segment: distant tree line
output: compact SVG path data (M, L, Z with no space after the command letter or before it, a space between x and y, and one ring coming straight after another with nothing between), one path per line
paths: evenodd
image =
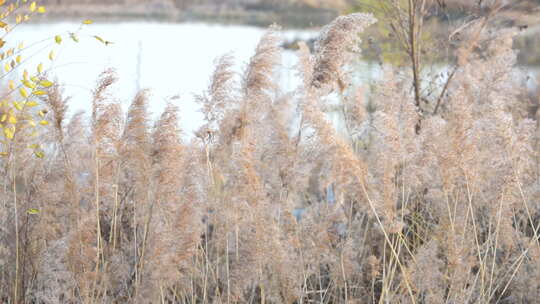
M88 4L90 5L119 4L131 5L136 4L154 4L158 3L169 4L173 4L179 8L186 8L195 5L213 5L233 7L237 6L241 6L253 8L271 8L287 6L298 4L301 5L307 5L317 7L324 7L335 6L338 2L341 7L345 3L352 3L356 0L42 0L41 2L46 5L73 5Z

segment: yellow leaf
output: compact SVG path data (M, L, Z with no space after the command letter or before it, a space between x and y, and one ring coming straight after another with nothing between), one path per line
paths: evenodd
M62 40L62 37L60 35L56 35L55 37L55 41L57 44L61 44Z
M25 106L28 107L34 107L38 105L39 104L35 101L30 101L26 102Z
M13 104L16 109L20 111L22 111L23 107L22 106L19 102L14 101Z
M8 57L13 55L14 53L14 49L12 48L8 50L6 54Z
M19 90L21 96L26 99L27 97L28 99L28 94L25 88L23 87L22 86Z
M89 19L85 20L82 22L82 23L86 25L89 25L93 23L93 20Z
M49 54L49 60L53 61L55 57L54 51L51 51Z
M0 122L5 122L7 118L7 114L3 114L0 118Z
M0 6L4 5L6 1L7 0L0 0Z
M44 126L49 124L50 123L46 120L43 120L39 122L41 126L42 124Z
M16 63L19 64L20 64L22 60L22 56L20 55L19 54L16 58Z
M18 46L18 49L21 50L24 48L24 42L20 42Z
M0 39L0 48L4 46L6 42L2 39Z
M7 25L8 24L2 21L0 21L0 28L5 28Z
M15 20L16 24L20 24L23 20L23 16L19 14L17 15Z
M102 43L105 44L105 40L102 38L96 35L96 36L93 37Z
M39 6L37 10L39 14L40 13L42 14L46 12L46 8L43 6Z
M12 90L16 89L15 88L15 82L13 80L9 80L8 83L8 87Z
M29 9L32 13L33 12L36 10L37 6L36 2L35 1L31 3L29 7Z
M9 128L4 128L4 136L8 139L13 139L14 135L14 132Z
M10 115L8 119L8 122L12 124L17 124L17 120L18 121L16 117L17 116Z
M31 215L34 215L39 213L40 212L39 209L33 208L28 208L26 212Z
M47 114L47 110L46 109L42 109L44 110L41 110L38 112L39 116L43 117Z
M6 72L10 72L11 70L11 65L8 63L6 63L4 67L5 71Z
M22 82L24 86L30 89L33 89L37 86L34 83L27 80L23 80L20 82Z
M44 64L40 63L37 68L38 73L41 74L43 71L43 65Z
M29 120L28 123L31 127L36 127L36 124L33 120Z
M0 152L0 157L7 157L9 155L8 152Z
M36 90L38 91L34 91L33 94L37 96L40 96L45 95L48 93L42 90Z
M43 87L47 88L51 87L54 83L45 79L41 81L40 82L39 84Z
M36 157L41 158L43 158L45 155L43 151L35 151L34 153Z
M25 69L23 72L23 78L24 80L28 80L28 78L29 74L27 70Z

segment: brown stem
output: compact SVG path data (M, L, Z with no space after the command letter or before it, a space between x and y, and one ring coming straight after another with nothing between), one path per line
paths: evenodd
M449 76L444 86L442 91L437 100L437 102L433 112L433 115L436 115L441 104L445 94L448 89L451 82L458 68L458 66L455 66L453 70Z
M20 263L19 259L20 253L19 226L18 219L18 207L17 194L16 179L16 175L14 165L11 169L12 173L13 186L14 204L15 222L16 252L15 273L15 277L13 293L13 303L18 303L19 279L19 271Z
M411 60L413 72L413 82L414 90L415 104L419 109L421 100L420 93L420 78L419 74L420 66L419 68L418 47L417 30L416 17L416 6L414 0L409 0L408 10L409 16L409 40L410 48L409 55Z

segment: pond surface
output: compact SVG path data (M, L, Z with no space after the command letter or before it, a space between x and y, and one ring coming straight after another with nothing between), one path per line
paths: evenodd
M69 38L69 32L76 32L81 24L67 22L45 24L25 24L15 29L4 38L8 45L17 46L22 40L28 48L22 53L23 60L29 59L24 65L31 73L39 62L43 62L45 70L50 70L50 80L58 79L65 89L65 95L72 97L69 105L71 114L81 109L90 113L91 97L100 73L109 68L114 68L118 74L119 80L113 91L114 95L126 110L138 89L150 89L151 94L150 107L154 118L159 115L170 97L179 96L174 102L181 108L181 125L188 137L202 122L202 117L198 111L198 106L194 101L194 95L202 93L208 86L214 67L214 60L220 56L229 53L234 56L239 80L266 29L248 26L236 26L194 23L164 23L132 22L108 24L98 23L87 26L78 34L80 42L76 43ZM299 81L296 75L297 56L293 51L284 51L282 65L278 72L278 79L281 89L286 92L295 89ZM355 71L357 81L364 82L381 76L379 64L362 63ZM318 36L316 31L284 30L281 34L285 40L308 39ZM114 43L107 46L95 39L94 34ZM54 50L57 60L53 63L49 62L48 55L50 50ZM54 35L62 35L63 41L60 46L54 42ZM330 114L330 119L339 125L339 117ZM21 78L22 68L19 73L11 76L16 80ZM530 77L531 85L536 76ZM538 75L538 68L533 73Z
M240 75L254 53L256 46L267 29L247 26L233 26L198 24L174 24L134 22L113 24L93 24L85 27L78 35L79 44L69 38L69 32L76 32L80 25L76 23L35 24L23 25L17 28L5 38L9 45L16 46L22 41L27 47L38 41L47 40L29 48L22 53L23 60L34 54L24 65L31 73L39 62L43 62L45 70L50 69L51 80L57 79L64 87L66 95L71 96L70 113L80 110L90 111L92 91L100 73L109 68L114 68L120 79L114 89L114 96L127 108L138 89L151 89L151 107L154 117L160 114L169 98L173 96L180 96L175 102L181 107L182 126L188 134L201 124L201 116L197 111L197 105L194 101L194 95L203 92L208 86L214 67L214 60L224 54L231 53L235 59L235 71ZM285 91L293 89L297 82L294 67L297 61L295 53L287 50L283 55L283 63L278 76L280 85ZM315 31L285 31L281 32L285 39L308 38L315 36ZM107 46L94 39L94 34L114 43ZM48 58L49 50L54 50L57 60L52 64ZM62 35L63 40L60 46L54 42L54 35ZM20 80L21 69L18 75L10 76Z

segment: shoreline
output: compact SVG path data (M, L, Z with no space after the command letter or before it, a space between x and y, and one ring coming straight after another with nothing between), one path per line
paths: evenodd
M85 19L91 19L97 22L117 23L134 22L181 23L203 23L221 25L244 25L265 28L273 24L278 24L285 29L302 30L317 29L330 22L340 14L334 10L297 6L270 9L236 8L227 8L205 5L193 6L182 10L172 6L157 5L152 7L140 5L131 6L128 10L125 5L110 5L106 6L94 5L76 5L62 6L48 5L46 14L32 18L31 23L50 23L66 21L80 22ZM519 50L518 57L518 63L522 65L540 66L540 54L536 51L540 46L540 26L529 20L531 26L527 31L519 35L514 42L515 49ZM377 56L366 50L365 55L374 61Z
M202 22L206 23L230 25L245 25L261 27L267 27L273 24L277 24L288 29L301 29L318 28L330 22L339 15L339 11L301 7L293 7L269 10L236 8L220 8L212 6L195 6L188 9L181 10L174 7L161 7L151 8L140 6L134 6L126 10L126 6L118 5L111 5L106 7L81 5L59 6L49 5L46 14L34 17L32 22L79 21L83 19L91 19L97 22L110 22L151 21L169 23Z

